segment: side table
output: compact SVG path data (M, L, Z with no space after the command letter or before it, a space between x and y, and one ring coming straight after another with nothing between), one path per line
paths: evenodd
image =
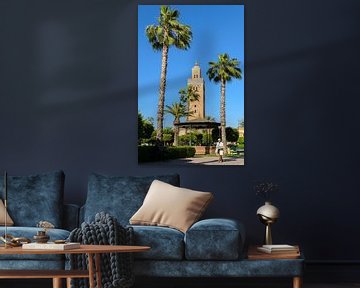
M299 253L293 254L289 253L269 254L257 251L257 246L250 246L248 250L247 257L248 260L257 261L280 261L284 262L283 266L287 268L287 272L282 276L287 277L292 277L293 283L293 288L301 288L302 284L302 268L300 272L298 269L293 269L292 266L297 268L299 265L299 261L303 262L304 259L300 252L299 248ZM294 271L292 274L292 270Z

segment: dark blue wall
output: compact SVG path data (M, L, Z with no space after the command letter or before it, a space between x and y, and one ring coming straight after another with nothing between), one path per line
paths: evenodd
M242 167L202 167L182 168L142 167L137 165L137 15L137 0L80 1L0 0L0 171L7 169L11 175L23 175L62 168L66 174L66 201L81 204L85 200L88 174L93 171L117 175L148 175L178 172L182 179L182 186L214 192L215 199L206 216L237 218L244 222L248 230L249 242L259 243L262 238L263 227L256 218L256 209L263 203L252 191L253 181L265 178L280 184L280 191L273 199L283 216L273 228L274 240L281 243L300 243L309 260L360 260L359 239L357 208L360 203L358 173L359 157L358 124L360 88L360 2L356 0L335 1L325 0L252 0L245 3L246 40L245 55L246 166ZM178 0L171 3L194 3L195 1ZM214 1L196 0L196 3L217 3ZM240 3L232 0L219 3Z

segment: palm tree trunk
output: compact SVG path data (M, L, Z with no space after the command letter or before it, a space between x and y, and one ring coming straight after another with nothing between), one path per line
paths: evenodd
M220 116L221 130L222 140L224 147L224 154L227 154L227 150L226 133L226 121L225 98L225 87L226 83L225 81L221 81L221 90L220 109Z
M163 135L163 131L164 109L165 98L166 80L167 71L168 53L168 46L164 45L162 51L162 57L161 74L160 81L159 96L158 101L157 122L157 126L156 139L159 141L157 142L162 141Z
M175 124L179 123L179 121L174 121L174 142L174 146L178 146L179 132L179 127L176 125Z

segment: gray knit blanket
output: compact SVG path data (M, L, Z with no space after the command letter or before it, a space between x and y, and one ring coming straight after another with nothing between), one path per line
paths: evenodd
M112 245L133 245L133 231L132 227L125 228L120 225L115 218L103 212L102 212L95 215L95 221L90 223L83 222L80 228L76 228L70 233L69 240L72 242L79 242L83 244ZM101 254L101 268L102 288L127 288L132 287L134 283L133 266L133 257L132 253L111 253L107 254ZM87 255L81 254L71 254L67 256L70 261L70 268L77 270L86 270L88 261ZM88 279L73 279L71 283L71 288L88 288L89 286Z

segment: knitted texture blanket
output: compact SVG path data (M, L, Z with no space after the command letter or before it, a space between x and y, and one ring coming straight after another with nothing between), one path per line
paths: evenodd
M70 233L69 240L71 242L80 242L81 244L112 245L133 245L133 231L132 227L125 228L120 225L115 218L108 214L102 212L95 215L95 221L90 223L83 222L80 228L76 228ZM102 288L127 288L132 287L134 283L133 266L133 257L132 253L111 253L107 254L101 254L101 270ZM67 256L70 261L70 269L81 270L86 270L88 262L87 255L79 254L71 254ZM71 288L89 288L88 279L72 279L71 284Z

